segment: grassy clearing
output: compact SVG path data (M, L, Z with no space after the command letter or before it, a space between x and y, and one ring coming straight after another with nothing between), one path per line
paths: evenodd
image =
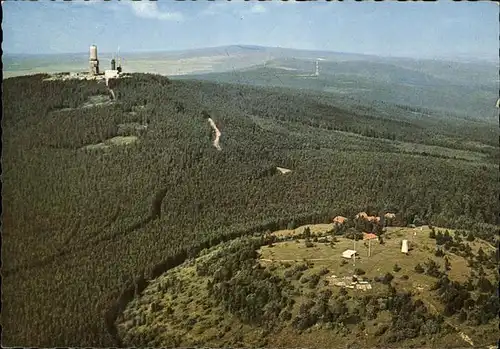
M302 233L306 227L309 227L312 235L317 235L323 233L325 233L330 230L333 229L334 225L332 224L316 224L314 225L307 225L301 226L295 229L293 229L279 230L272 233L274 235L280 237L298 235Z
M380 245L377 240L371 240L371 256L368 258L368 241L359 241L355 243L355 248L359 255L356 259L356 268L364 269L368 278L382 275L388 272L399 275L407 275L411 278L407 281L396 281L406 288L414 289L420 285L429 286L434 279L415 272L414 268L417 263L422 263L429 259L434 260L438 265L442 266L444 262L443 258L434 256L436 240L429 238L430 229L426 226L419 229L387 227L386 239L384 244ZM315 268L324 267L336 272L338 276L346 276L353 271L352 261L347 265L340 267L343 258L341 254L347 249L355 249L353 240L337 236L337 241L333 247L328 243L315 243L314 247L306 248L304 239L273 244L275 247L263 246L260 251L262 259L266 260L285 261L289 262L293 261L314 260ZM471 269L463 258L451 253L446 253L453 268L448 272L451 279L462 282L468 279ZM330 230L333 224L305 225L293 230L282 230L273 233L278 236L289 236L301 233L305 227L309 227L313 235ZM469 244L475 254L481 246L485 252L491 251L491 246L483 241L477 240ZM404 239L408 240L411 250L407 256L401 252L401 243ZM397 263L401 268L400 272L395 273L392 268ZM452 235L454 230L447 229ZM437 229L443 231L446 229ZM325 259L320 261L316 259ZM270 263L266 261L262 263Z
M111 96L105 95L97 95L93 96L90 96L87 102L86 102L80 107L83 108L90 108L98 106L103 106L112 104L113 102L110 97Z
M397 142L396 147L403 152L411 153L426 154L430 156L441 156L449 158L455 158L463 160L481 162L486 161L487 155L483 153L478 152L455 149L448 148L439 146L435 146L413 143ZM483 146L487 147L486 145Z

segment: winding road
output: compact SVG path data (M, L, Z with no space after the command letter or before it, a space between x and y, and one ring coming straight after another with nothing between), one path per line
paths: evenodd
M221 133L217 127L214 121L210 118L208 118L208 121L215 132L215 138L213 142L213 146L218 150L220 151L222 150L219 144Z

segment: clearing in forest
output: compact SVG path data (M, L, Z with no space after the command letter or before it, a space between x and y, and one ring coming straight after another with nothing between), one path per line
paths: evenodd
M134 136L117 136L100 143L88 145L82 148L82 149L91 150L103 149L107 149L113 146L124 146L132 144L138 141L138 137Z
M282 174L286 174L292 172L290 169L288 169L280 167L276 167L277 170Z

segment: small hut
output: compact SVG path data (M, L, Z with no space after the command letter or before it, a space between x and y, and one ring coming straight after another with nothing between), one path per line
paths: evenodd
M357 251L348 249L349 250L345 250L342 254L342 257L348 259L352 259L356 254L357 256Z

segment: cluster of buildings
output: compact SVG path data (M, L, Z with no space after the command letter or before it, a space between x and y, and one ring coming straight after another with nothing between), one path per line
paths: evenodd
M345 288L356 289L364 291L371 290L372 288L371 284L367 281L363 280L359 280L358 278L354 277L344 277L340 278L335 275L331 275L330 277L329 284L335 286Z
M391 221L397 217L394 213L386 213L382 216L370 216L365 212L359 212L355 217L356 220L363 220L374 223L380 223L382 219ZM378 239L378 235L371 233L363 233L363 240L368 241L369 250L368 251L368 256L372 255L371 254L371 240ZM348 259L355 259L358 254L355 248L355 241L354 243L354 249L347 249L342 253L342 257ZM348 220L348 218L341 216L334 217L332 222L337 226L344 225ZM401 252L407 254L409 250L408 244L408 240L403 240L401 247Z
M99 76L103 76L108 86L110 80L119 78L119 77L122 72L121 61L119 57L118 66L115 58L112 58L110 64L111 69L105 70L102 74L99 68L99 62L97 50L97 45L90 45L89 68L89 75L95 77Z
M111 69L106 69L103 73L100 69L100 62L98 58L97 47L96 45L90 45L89 63L89 67L87 72L69 72L57 73L53 74L50 78L44 80L70 80L74 79L81 80L105 80L107 86L111 88L110 86L110 82L126 75L122 74L121 60L122 59L118 58L118 64L114 57L111 59L110 66Z
M386 213L382 216L370 216L365 212L359 212L355 217L356 220L365 220L369 222L376 223L380 223L382 219L382 217L386 220L390 221L395 219L396 217L397 216L393 213L389 213L391 212ZM341 216L337 216L333 219L333 223L339 225L345 224L348 220L348 218Z

